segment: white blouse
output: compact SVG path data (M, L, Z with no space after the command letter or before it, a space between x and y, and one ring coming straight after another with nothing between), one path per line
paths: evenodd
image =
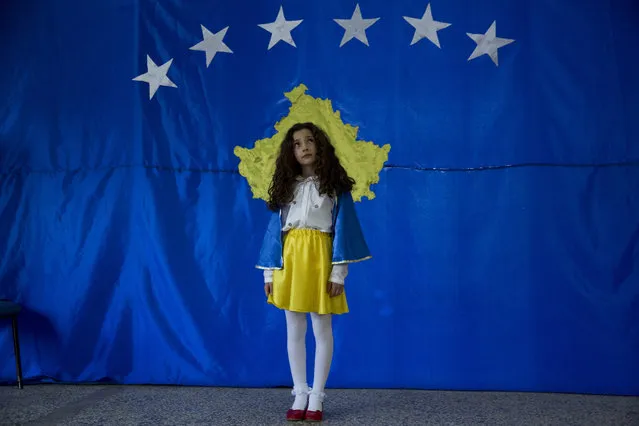
M312 229L328 233L332 233L332 212L334 201L330 196L319 194L319 182L317 177L310 177L305 179L300 177L294 191L294 199L289 205L282 209L283 233L292 229ZM344 284L346 276L348 275L348 264L333 265L329 281L339 284ZM264 277L265 283L272 282L273 270L264 270Z

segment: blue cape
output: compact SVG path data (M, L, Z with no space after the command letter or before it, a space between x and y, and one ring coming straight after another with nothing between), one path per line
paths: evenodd
M372 257L364 237L359 220L357 216L352 195L348 192L339 196L333 208L333 235L332 264L351 263L366 260ZM272 213L265 235L256 267L260 269L283 269L283 237L281 217L281 211Z

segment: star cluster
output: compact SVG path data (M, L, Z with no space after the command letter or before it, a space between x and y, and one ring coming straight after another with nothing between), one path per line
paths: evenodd
M441 49L438 32L451 26L451 23L434 20L430 3L428 3L424 13L421 18L403 16L404 20L415 29L410 45L414 45L425 38ZM344 33L339 46L342 47L352 40L356 40L369 47L367 32L381 17L367 18L363 17L359 4L357 4L353 13L349 19L334 19L335 23L343 29ZM493 22L485 33L465 33L477 44L467 61L486 55L498 66L498 50L503 47L514 42L514 39L496 37L496 21ZM269 23L257 24L261 28L271 34L267 48L269 51L281 41L293 47L297 47L292 35L293 31L303 23L303 19L287 20L281 5L275 20ZM173 60L171 59L159 66L147 55L147 72L137 76L132 80L149 84L149 99L153 98L160 86L177 88L177 85L167 76ZM205 53L206 67L210 65L217 53L234 53L224 42L224 38L229 30L228 26L215 33L201 25L202 35L202 41L190 47L190 50L201 51Z

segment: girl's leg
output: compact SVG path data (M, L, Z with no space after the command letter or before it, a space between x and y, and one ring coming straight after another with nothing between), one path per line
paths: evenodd
M285 311L287 328L287 348L290 368L294 385L293 393L296 397L292 407L293 410L304 410L307 405L309 388L307 383L306 370L306 350L305 339L307 328L307 321L306 314L297 312Z
M330 314L320 315L312 312L311 316L314 335L316 343L316 349L314 371L313 386L309 401L308 411L323 411L323 405L325 385L327 380L332 360L333 350L332 317Z

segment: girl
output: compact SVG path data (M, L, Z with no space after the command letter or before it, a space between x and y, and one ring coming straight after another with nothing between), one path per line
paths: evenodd
M347 313L348 307L344 287L349 263L365 260L371 257L356 214L351 193L354 183L341 165L327 135L313 123L295 124L287 133L281 145L269 193L268 205L273 213L265 235L257 267L264 270L265 292L269 303L285 311L287 330L287 351L293 383L294 403L287 413L287 421L322 421L324 392L333 354L333 341L331 315ZM307 328L306 313L310 313L316 345L313 389L308 387L306 375L306 354L305 339Z

